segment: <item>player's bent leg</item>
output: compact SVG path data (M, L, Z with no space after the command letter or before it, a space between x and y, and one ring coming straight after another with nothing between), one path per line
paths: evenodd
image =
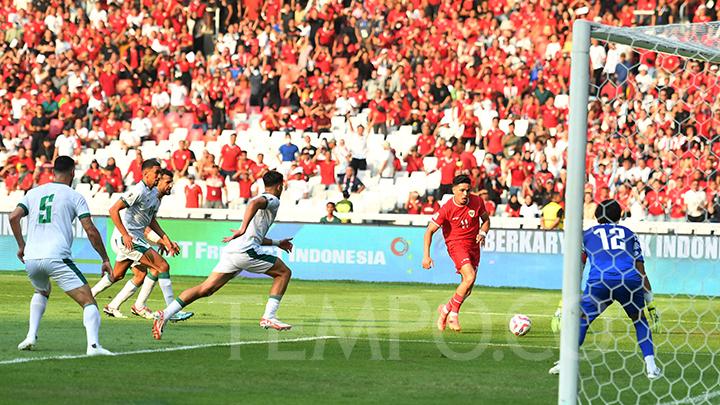
M286 291L291 278L292 272L284 262L280 258L276 258L271 268L264 273L274 278L270 291L269 296L264 313L260 321L260 326L266 329L285 330L290 330L292 326L277 319L276 314L283 296Z
M100 293L108 288L116 282L122 279L133 261L127 260L117 260L113 269L112 273L108 273L102 276L98 282L92 287L92 293L94 297Z
M461 266L459 270L462 280L449 304L450 304L449 312L447 318L447 325L452 331L461 332L458 315L460 308L466 298L471 292L476 279L477 269L470 263L466 263Z
M613 298L621 304L626 314L631 320L636 331L636 337L643 356L646 367L647 377L651 379L659 378L662 374L661 369L656 365L655 360L654 346L652 334L648 320L643 310L645 304L643 296L644 292L639 281L635 284L631 281L624 281L624 288L619 288L613 292Z
M148 319L153 319L153 313L147 306L147 301L160 277L160 273L167 273L169 270L169 266L166 260L152 248L144 252L139 263L147 269L147 273L135 303L131 308L131 312L135 315Z
M120 306L132 296L142 284L146 274L146 270L143 266L139 265L131 268L133 275L132 279L128 280L123 288L120 290L109 304L104 306L103 311L106 314L111 317L122 318L127 318L120 310Z
M210 296L225 285L229 281L237 275L237 272L226 273L212 272L203 282L180 293L178 297L163 310L157 311L154 315L154 320L152 330L152 335L156 340L160 340L165 326L170 318L179 312L186 306L198 299Z
M101 321L99 311L91 290L86 283L80 287L66 291L66 294L78 303L83 309L83 323L86 329L87 345L87 349L86 354L91 356L100 355L110 355L114 354L103 348L99 343L99 330Z
M40 290L36 289L30 303L30 311L28 332L25 339L17 346L18 350L31 350L35 347L37 339L37 334L40 322L45 311L50 293L50 285L48 282L47 290Z

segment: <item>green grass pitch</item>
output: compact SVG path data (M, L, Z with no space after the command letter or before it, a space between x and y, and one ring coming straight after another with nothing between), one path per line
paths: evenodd
M558 339L550 330L550 320L560 292L477 287L461 311L462 333L439 333L434 329L435 309L450 297L454 287L438 285L292 281L278 314L281 319L294 325L293 331L279 333L262 329L257 324L263 310L269 284L267 280L236 279L213 296L187 307L197 315L189 321L167 326L162 342L151 339L150 322L138 318L118 319L103 317L100 342L115 353L138 352L114 357L58 359L62 356L84 354L85 337L80 308L55 287L41 326L36 352L18 352L15 347L26 335L29 300L33 290L23 273L0 273L0 390L3 403L229 403L421 403L556 404L557 378L546 373L558 356ZM704 395L718 391L720 338L717 300L657 297L666 330L656 336L657 358L666 375L651 385L654 394L647 394L650 384L642 372L642 360L631 325L624 320L619 308L613 305L592 327L582 354L581 372L584 395L594 403L657 403ZM530 334L517 339L506 330L509 318L515 313L528 314L534 323ZM174 277L175 294L199 281L192 277ZM117 284L98 297L102 307L122 286ZM161 307L161 294L155 291L149 304L154 309ZM707 402L720 401L720 396L707 396ZM34 356L43 359L19 363ZM121 309L130 316L128 303ZM92 285L98 276L87 277Z

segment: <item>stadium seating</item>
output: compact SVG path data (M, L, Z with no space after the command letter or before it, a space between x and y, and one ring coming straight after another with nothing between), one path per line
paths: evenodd
M367 189L351 198L362 213L403 212L408 193L416 190L422 196L436 193L441 181L437 153L423 157L425 171L405 172L405 164L393 179L380 179L378 169L387 156L382 144L387 141L400 162L418 142L417 122L438 125L436 135L454 146L462 135L477 132L475 157L481 170L474 186L475 191L498 183L502 189L492 195L498 217L505 214L511 191L531 195L536 203L543 205L537 174L548 160L554 190L564 191L565 148L567 137L569 30L572 18L549 9L536 10L531 3L497 7L493 17L503 24L478 25L475 15L484 15L481 1L476 12L459 15L443 4L438 13L422 14L407 3L396 19L391 43L380 42L378 30L363 46L377 75L393 72L402 63L412 67L400 80L395 76L359 77L356 49L349 55L331 55L333 63L326 67L311 59L318 70L308 71L283 59L280 46L269 47L272 63L259 72L260 87L246 81L252 70L241 57L236 69L219 58L225 43L213 48L173 49L166 71L152 66L147 81L133 79L137 64L119 66L107 76L101 71L107 57L130 58L128 46L98 49L86 63L93 74L61 95L64 76L31 84L9 83L3 94L5 119L0 125L4 138L0 154L0 164L7 166L6 175L16 170L12 163L19 146L30 147L36 158L41 152L30 140L30 123L37 105L48 118L49 129L37 136L72 135L76 118L89 128L95 122L107 133L103 148L80 135L77 173L81 176L95 159L104 167L111 156L124 177L137 151L126 142L139 134L143 156L168 162L183 140L199 161L206 150L218 162L231 134L237 134L237 143L253 161L262 152L267 166L289 172L294 164L281 164L277 156L287 133L298 148L303 148L306 135L318 149L330 140L343 141L350 151L356 135L349 132L344 104L356 105L350 117L354 127L366 126L367 171L358 175ZM669 124L674 138L681 138L691 127L703 136L685 141L678 139L670 160L656 139L643 150L636 149L641 134L623 135L616 145L611 139L613 128L605 124L591 134L593 145L588 165L590 191L598 198L601 174L595 172L598 162L607 164L612 184L606 184L612 197L623 183L634 192L626 202L626 211L636 204L635 221L647 214L645 194L652 191L648 183L616 176L622 160L630 160L634 170L639 159L661 160L661 168L651 171L664 187L678 181L680 158L690 154L702 189L708 187L706 213L714 220L720 220L720 189L717 175L719 141L706 133L717 131L717 121L677 121L673 115L661 117L652 103L658 96L655 85L666 76L693 70L682 67L664 72L655 55L637 54L625 49L630 72L625 83L614 83L617 59L602 56L603 73L594 77L591 102L608 99L607 86L626 85L626 97L645 101L642 108L658 123L641 136L654 137ZM308 193L288 189L296 215L314 215L322 210L326 201L341 199L337 192L319 187L318 174L308 177ZM634 23L620 18L637 5L633 0L622 6L604 4L591 7L586 15L608 25ZM125 45L131 32L142 32L139 46L148 46L146 34L162 25L153 13L137 27L118 25L113 46ZM453 44L471 40L490 46L492 38L504 37L508 44L481 53L480 47L463 48L447 62L444 47L436 45L443 35ZM20 12L14 5L7 8L8 21L21 27L44 22L47 11L26 3L29 12ZM21 77L44 63L32 49L38 39L32 38L18 51L28 57L28 65L15 65L7 75ZM343 10L342 2L326 6L333 11L319 14L321 19L349 13L361 19L363 10L386 7L371 0ZM541 30L529 30L529 43L518 47L514 32L520 22L532 18L555 22ZM436 62L417 67L402 51L424 42L436 44L421 51L423 57ZM276 68L284 87L278 108L272 101L268 78L270 67ZM99 209L113 198L103 189L76 186ZM497 116L503 143L513 142L509 149L485 151ZM69 56L82 50L72 45L70 53L53 55L65 74L78 73ZM512 153L530 152L531 169L517 170L510 162ZM183 207L185 180L180 177L167 203ZM226 204L242 208L238 183L228 182ZM145 2L119 5L102 3L102 9L147 12ZM552 57L545 55L549 33L557 35L561 50ZM3 184L0 193L4 204L10 206L20 194ZM691 73L698 79L712 78L718 67L706 65ZM673 9L677 19L694 20L696 9ZM120 122L132 123L127 134L110 124L110 110ZM614 105L622 116L611 117L621 122L637 112L626 106ZM234 32L242 32L255 23L252 18L236 20ZM178 12L194 24L202 18L181 5ZM296 41L300 54L312 47L316 38ZM205 191L203 175L194 165L188 171ZM140 110L144 111L151 128L149 135L141 130ZM386 116L387 131L372 128L380 114ZM675 92L691 80L685 77L669 81ZM670 198L667 210L684 210L681 200ZM79 23L71 18L59 29L73 32ZM178 34L167 31L160 42L172 45ZM541 94L540 82L554 98L552 105L543 105L548 94ZM94 22L83 35L100 35ZM707 102L715 117L720 110L718 103ZM438 91L448 91L449 99L435 100ZM165 95L174 102L170 105L157 104ZM435 25L436 31L422 29L411 35L415 28ZM301 122L297 110L304 110L308 122ZM346 162L341 162L335 173L342 176ZM709 100L717 96L717 86L711 86ZM690 187L687 176L680 186L683 192ZM78 99L82 108L64 108ZM19 112L8 108L20 103L26 104ZM345 156L336 145L334 160ZM333 22L338 29L347 22L339 18ZM319 109L330 113L322 124ZM250 101L250 94L259 90L261 97ZM291 102L293 90L302 103ZM55 99L57 110L43 100ZM645 69L650 76L636 81ZM247 45L249 55L260 51ZM332 40L341 43L343 38L339 33ZM550 162L548 149L558 158ZM306 20L299 19L301 27L309 27ZM458 155L464 151L460 145L454 150ZM493 162L483 160L490 152ZM623 148L632 152L623 158ZM601 155L613 148L611 156Z

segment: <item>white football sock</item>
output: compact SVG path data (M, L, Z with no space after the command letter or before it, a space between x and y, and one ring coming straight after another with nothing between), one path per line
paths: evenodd
M164 296L166 303L166 305L170 305L174 301L174 297L172 285L170 278L159 278L158 282Z
M171 317L179 312L183 307L177 300L173 300L172 302L168 304L167 308L165 308L164 313L164 317L166 323Z
M48 298L41 294L35 293L32 297L30 305L29 328L27 338L36 341L37 333L41 319L44 313L48 300Z
M109 278L108 274L105 274L91 289L93 297L97 296L98 294L106 289L112 285L113 283Z
M654 357L654 355L644 356L645 363L646 365L646 369L648 372L656 370L657 368Z
M100 347L99 343L98 338L101 319L99 311L96 305L92 304L84 306L83 313L83 323L86 329L87 341L88 347Z
M142 286L135 303L135 307L138 309L141 309L146 306L147 300L152 292L157 280L153 279L149 273L145 278Z
M282 296L270 296L267 302L263 318L268 319L273 319L276 317L276 313L280 304L280 299L281 301Z
M131 278L109 304L108 306L111 308L117 309L134 294L137 289L137 287L133 282Z

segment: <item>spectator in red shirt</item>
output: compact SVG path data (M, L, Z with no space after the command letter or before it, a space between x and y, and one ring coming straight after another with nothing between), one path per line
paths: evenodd
M410 148L410 153L405 156L404 160L406 164L406 172L411 173L417 171L424 171L424 160L422 156L418 152L417 145Z
M324 150L323 155L324 159L318 161L316 156L316 160L320 175L321 179L321 184L325 186L325 190L327 190L337 182L335 174L335 169L338 165L338 162L332 159L332 153L328 150Z
M484 205L485 205L485 209L489 216L494 216L496 211L496 206L495 202L490 199L489 200L489 195L488 191L483 189L484 190L480 190L479 195L483 201Z
M424 123L421 130L421 135L418 137L416 145L417 145L419 155L422 157L433 156L435 151L436 141L435 133L431 132L430 124Z
M203 205L203 201L202 190L200 186L195 183L195 178L192 174L188 176L189 184L185 188L184 192L186 197L186 208L199 208Z
M187 141L181 140L179 143L179 149L175 151L172 155L171 161L172 169L176 176L183 177L187 174L188 167L189 167L193 160L192 157L192 153L187 147Z
M426 202L422 204L421 210L421 214L426 215L432 215L436 213L440 209L440 205L435 199L434 195L428 194L426 198Z
M229 177L233 179L238 169L238 159L242 151L240 147L236 143L237 135L234 133L230 135L230 139L228 143L222 147L220 154L220 173L225 178Z
M237 180L239 184L239 198L244 202L242 203L247 203L252 196L252 185L254 184L254 180L252 176L246 171L239 171L238 174L239 175Z
M0 176L3 176L8 170L13 169L17 169L19 164L25 164L27 169L32 172L35 168L35 162L33 158L27 154L27 150L21 146L17 150L17 154L8 158L4 168L0 172Z
M102 176L102 171L97 160L93 160L90 165L90 166L81 179L81 183L95 184L99 184L100 180Z
M204 208L226 208L223 197L223 195L227 195L227 190L224 179L220 174L219 166L214 165L211 170L209 175L205 181L206 187L206 195Z
M36 170L35 176L35 180L36 186L38 186L53 182L54 180L53 165L49 163L43 163L38 170Z
M6 183L6 187L9 192L17 190L26 191L30 190L33 186L34 182L33 174L28 170L28 166L24 163L17 163L17 170L15 170L5 178Z
M519 202L518 195L512 194L509 201L506 207L505 212L508 217L520 217L520 210L523 205Z
M437 161L437 170L440 170L441 174L440 186L438 190L439 199L446 194L452 194L452 182L454 178L460 172L459 167L461 164L458 158L453 153L452 148L446 148L443 153L443 157Z
M135 184L139 183L142 179L142 164L144 160L140 148L136 152L136 156L134 160L130 164L128 170L123 179L125 180L130 175L132 175L132 179Z
M495 116L492 120L491 128L485 135L483 139L483 145L486 152L496 157L496 159L499 158L503 151L503 138L505 137L505 133L499 128L499 118Z
M388 135L388 126L387 126L389 107L389 103L385 99L381 90L377 89L375 94L375 98L369 103L370 112L369 119L369 126L374 132L379 134Z
M99 182L101 189L111 195L116 192L120 193L123 192L124 187L121 176L120 176L114 171L115 167L107 166L101 169L102 175Z
M420 199L419 192L415 191L410 192L408 200L405 205L406 214L417 215L421 213L421 207L422 203Z
M642 201L648 211L647 220L656 222L661 221L665 221L666 217L665 215L668 202L668 197L663 189L659 180L656 179L651 182L651 186L650 190L646 192L644 200Z
M471 143L466 150L461 153L460 158L462 165L462 170L469 173L472 168L478 166L477 160L474 154L477 146L473 143Z

